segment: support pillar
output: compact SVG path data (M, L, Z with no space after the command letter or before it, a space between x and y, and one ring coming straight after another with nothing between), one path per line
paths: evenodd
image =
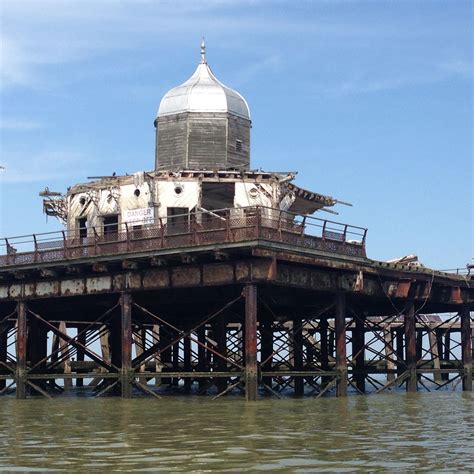
M272 371L273 337L273 330L271 321L267 321L263 323L260 323L261 345L262 371ZM272 377L263 377L262 380L264 384L271 388L272 388ZM267 361L264 363L262 362Z
M393 333L390 328L389 323L384 330L384 341L386 361L387 373L387 382L392 382L395 378L395 373L391 371L395 371L396 366L394 362L393 341Z
M355 326L352 332L352 347L354 367L354 378L357 388L364 394L366 389L365 384L365 330L363 316L355 318Z
M410 301L404 316L405 344L405 356L406 369L409 374L406 385L407 392L417 392L417 379L416 372L417 352L416 329L414 302Z
M430 352L433 364L433 369L435 369L434 376L434 381L438 383L442 383L442 377L440 372L441 366L439 348L438 339L437 335L431 327L429 333L428 331L428 336L430 348Z
M462 385L463 387L463 391L473 391L472 362L472 332L469 307L466 305L462 307L460 312L461 322L461 343L462 359L464 372Z
M77 362L83 362L85 358L85 354L83 349L78 348L77 352L77 356L76 358ZM77 337L79 343L85 346L86 344L86 333L83 333L78 335L78 339ZM83 387L84 385L84 379L82 378L77 378L76 381L76 387ZM82 327L79 326L77 330L78 330L79 333L82 331Z
M179 356L180 352L180 342L182 341L178 341L172 345L172 371L175 372L179 372L180 370ZM179 383L179 379L178 377L174 377L172 378L171 379L171 385L177 387Z
M191 340L189 337L185 337L183 341L183 349L184 367L184 371L188 373L188 374L192 372L191 355ZM184 380L184 388L185 392L190 392L192 383L192 378L186 377Z
M299 371L303 370L303 343L302 326L302 322L301 318L293 318L293 352L294 370ZM304 393L304 378L300 376L296 376L294 379L295 396L302 396Z
M423 357L423 330L424 329L420 328L416 330L416 360L418 361L422 359ZM417 374L417 380L421 380L421 374ZM415 321L415 327L416 325L416 319Z
M7 357L8 335L8 323L5 323L5 325L0 327L0 362L7 363ZM6 379L0 379L0 390L3 390L6 386ZM0 373L9 373L6 371L4 371L3 367L0 367Z
M132 303L130 293L123 293L120 300L121 310L121 389L122 398L131 398L132 396L131 376L132 368L132 337L131 314Z
M346 352L346 337L345 318L346 308L345 293L337 293L335 299L336 306L335 317L335 332L336 354L336 368L338 376L336 387L336 395L339 397L343 397L347 396L347 384L348 380Z
M199 343L197 350L198 352L198 371L203 372L208 369L207 364L207 358L206 349L204 346L206 343L206 329L204 324L197 329L197 335ZM199 377L198 382L199 390L202 391L206 385L207 382L205 378Z
M257 399L258 378L257 369L257 288L255 284L248 284L245 288L245 392L247 401L253 401Z
M397 327L395 331L396 335L396 344L397 374L397 378L403 373L405 369L404 360L404 327Z
M71 374L71 365L70 358L67 354L69 349L69 345L65 339L59 338L59 346L61 351L61 355L64 357L63 366L63 373L68 375ZM65 389L72 389L72 379L66 377L63 381ZM61 321L59 325L59 329L62 333L67 334L67 326L65 321Z
M321 369L324 371L329 371L329 359L328 336L328 322L327 318L323 316L320 321L319 325L320 335L320 340L321 362ZM321 379L321 384L323 389L329 381L328 377L324 376Z
M36 367L37 372L44 373L45 371L46 363L45 359L47 355L47 328L36 319L30 318L27 334L27 361L30 366L34 366L38 363L43 360L41 364ZM30 386L28 389L28 393L35 395L41 394ZM46 382L39 379L36 383L41 386ZM68 381L71 382L70 378Z
M16 399L22 399L26 398L26 358L27 336L27 303L24 301L19 301L17 307L17 338L16 347L17 357L16 380Z
M158 343L159 346L160 336L160 326L158 325L153 325L152 330L152 343L153 345ZM154 359L155 363L155 370L158 374L162 370L161 355L159 351L157 351ZM158 386L161 385L161 376L157 376L155 380L155 384Z
M216 348L217 352L227 358L227 324L226 319L224 314L221 314L215 322L214 325L214 337L217 344ZM219 356L215 354L216 367L217 371L223 372L227 370L227 362ZM226 388L228 380L227 378L218 377L217 380L214 381L220 393Z

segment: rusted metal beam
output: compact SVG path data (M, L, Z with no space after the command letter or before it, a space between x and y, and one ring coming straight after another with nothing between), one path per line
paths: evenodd
M70 358L68 354L68 345L66 340L60 337L59 342L59 346L63 361L63 370L65 374L71 373L71 369ZM59 331L67 335L67 325L65 321L61 321L59 325ZM68 378L64 378L64 389L68 389L72 388L72 381ZM39 367L38 370L42 370Z
M77 339L80 344L85 346L86 344L86 332L79 332L78 336L77 334ZM77 350L77 356L76 358L78 362L83 362L85 358L85 354L84 352L81 348ZM83 387L84 383L84 382L83 378L77 378L76 383L76 387Z
M347 389L348 377L346 351L346 328L345 324L346 310L346 302L345 293L340 292L335 295L335 322L336 356L336 369L338 373L338 376L336 384L336 395L339 397L343 397L347 396Z
M121 393L123 398L132 398L132 392L132 329L131 325L132 317L132 302L130 293L126 292L121 295L120 305L121 307L121 373L120 381L121 387Z
M365 364L365 335L364 320L362 315L355 316L355 326L352 330L352 355L354 366L354 377L357 389L364 394L366 389L365 384L365 376L364 372Z
M184 372L192 372L191 349L191 338L184 338L183 343ZM191 388L192 380L191 378L186 378L184 382L184 388L185 392L190 392Z
M257 286L254 284L247 284L244 291L245 293L245 393L247 401L255 401L257 398L258 380L257 365Z
M462 360L464 372L463 377L463 391L473 391L472 345L472 332L470 312L468 306L464 305L460 311L461 323L461 342Z
M293 357L294 365L293 367L295 371L301 371L303 368L303 343L302 326L302 322L301 318L293 318L293 336L292 340L293 344ZM304 393L304 377L294 376L294 387L296 396L302 396Z
M198 345L198 365L197 367L199 372L204 372L206 365L206 353L207 355L206 346L206 328L204 324L197 329L197 336L199 344ZM206 382L204 379L200 378L198 381L200 391L204 389Z
M7 351L8 341L8 328L6 322L4 328L0 323L0 367L2 373L5 366L7 362L7 357L8 349ZM6 379L0 379L0 392L6 388Z
M323 316L319 323L320 340L321 362L321 369L324 371L329 371L329 358L328 335L328 320L326 316ZM323 387L330 382L330 378L326 377L322 377L321 380Z
M214 329L214 336L217 343L216 350L223 356L227 359L227 326L225 317L226 317L225 313L222 314L215 320L213 325ZM227 368L227 364L226 359L220 357L215 358L216 363L216 367L217 371L225 371ZM219 392L221 392L225 390L228 380L220 378L222 379L218 379L216 384Z
M272 370L273 350L273 330L271 321L266 321L264 322L260 322L259 329L260 327L261 345L261 357L262 361L261 368L263 372ZM264 376L261 381L269 388L272 389L272 377Z
M417 392L417 376L416 372L417 354L415 312L414 301L409 301L405 311L404 318L405 346L405 357L406 369L408 373L408 376L406 384L406 388L407 392Z
M16 375L15 379L16 383L16 399L22 399L26 398L26 360L27 338L27 305L26 301L19 301L17 307L17 337L16 344L17 360Z

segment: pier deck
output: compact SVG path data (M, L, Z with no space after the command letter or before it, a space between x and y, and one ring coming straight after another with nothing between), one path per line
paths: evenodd
M257 209L239 220L228 214L207 222L188 222L184 229L170 233L164 222L138 233L127 228L118 230L117 235L84 240L62 233L59 238L48 234L5 240L5 254L0 259L0 394L15 390L18 399L31 395L56 396L67 390L90 383L96 396L116 393L128 398L138 391L157 398L165 386L188 392L198 391L216 396L239 390L251 401L264 392L278 397L290 390L296 395L312 394L319 397L334 390L338 396L346 396L349 388L364 394L370 385L374 391L384 391L405 384L407 390L438 389L460 383L464 390L472 391L472 336L474 301L471 276L434 271L426 268L368 260L365 251L366 229L310 218L290 227L280 214L269 214L267 210Z

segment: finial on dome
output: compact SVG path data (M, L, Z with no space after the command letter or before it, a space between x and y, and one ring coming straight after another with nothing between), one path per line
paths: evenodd
M206 53L205 49L206 49L204 37L202 37L201 48L201 63L205 64L207 62L206 59Z

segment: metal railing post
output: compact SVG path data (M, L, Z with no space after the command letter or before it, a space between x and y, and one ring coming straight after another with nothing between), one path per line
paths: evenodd
M63 229L61 232L63 239L63 254L64 258L67 258L67 242L65 232Z
M37 262L38 260L38 246L36 236L37 235L33 234L34 248L34 262Z
M128 224L126 221L124 224L125 225L126 235L126 247L127 251L130 251L130 238Z

